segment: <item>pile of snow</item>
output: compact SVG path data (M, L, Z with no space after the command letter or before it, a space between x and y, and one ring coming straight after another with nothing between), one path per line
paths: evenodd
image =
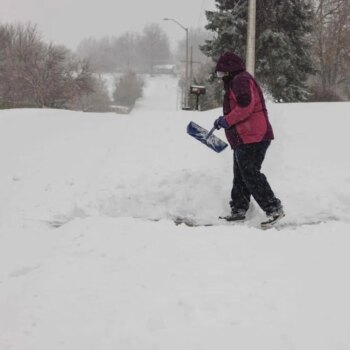
M277 195L283 202L287 215L280 227L267 231L258 230L258 224L265 216L254 202L246 224L232 225L220 222L216 217L227 214L232 177L232 153L229 149L218 155L185 133L186 125L192 120L208 129L221 111L193 112L177 110L177 80L170 76L148 78L144 95L130 115L94 114L55 110L0 110L0 256L0 349L42 350L131 349L277 349L346 349L350 347L348 326L350 283L347 275L350 222L349 103L268 105L276 137L267 154L263 169ZM191 227L173 224L179 218L210 226ZM224 138L223 132L218 130L215 135Z

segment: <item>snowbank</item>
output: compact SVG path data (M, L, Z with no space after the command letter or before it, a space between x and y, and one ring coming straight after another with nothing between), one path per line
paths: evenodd
M218 221L218 215L227 214L232 175L232 152L228 150L218 155L184 133L190 119L209 129L221 109L205 112L177 111L177 82L174 78L160 76L148 80L144 99L139 101L131 115L93 114L54 110L20 110L0 111L0 262L0 349L31 350L128 349L279 349L346 349L350 347L348 330L350 282L347 275L350 220L349 103L268 105L276 137L267 155L264 170L273 188L284 204L287 216L278 228L267 231L256 229L265 215L253 203L247 224L229 225ZM175 225L174 220L180 217L208 226L190 227L184 224ZM223 138L223 131L215 134Z

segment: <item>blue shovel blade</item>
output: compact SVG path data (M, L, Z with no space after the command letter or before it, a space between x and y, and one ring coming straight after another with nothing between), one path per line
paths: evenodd
M209 132L205 129L197 124L191 121L188 125L187 128L187 133L210 148L216 152L219 153L225 149L228 145L223 141L214 135Z

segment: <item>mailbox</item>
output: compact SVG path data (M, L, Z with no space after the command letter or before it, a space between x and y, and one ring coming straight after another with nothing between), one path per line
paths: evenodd
M193 85L191 86L190 87L190 93L193 94L200 95L204 95L206 93L206 89L205 86Z
M204 95L206 92L206 88L205 86L195 85L191 85L190 88L190 93L196 95L196 110L199 110L199 97L200 95Z

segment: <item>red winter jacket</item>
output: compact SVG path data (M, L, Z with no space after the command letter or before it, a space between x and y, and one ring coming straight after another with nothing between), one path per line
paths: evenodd
M225 94L223 106L224 116L230 127L225 130L227 139L233 149L242 144L256 143L263 141L269 141L274 138L273 131L269 121L267 111L263 94L260 87L255 80L245 69L244 63L238 56L233 53L227 53L220 57L216 67L216 71L230 72L230 76L224 78L224 82Z

